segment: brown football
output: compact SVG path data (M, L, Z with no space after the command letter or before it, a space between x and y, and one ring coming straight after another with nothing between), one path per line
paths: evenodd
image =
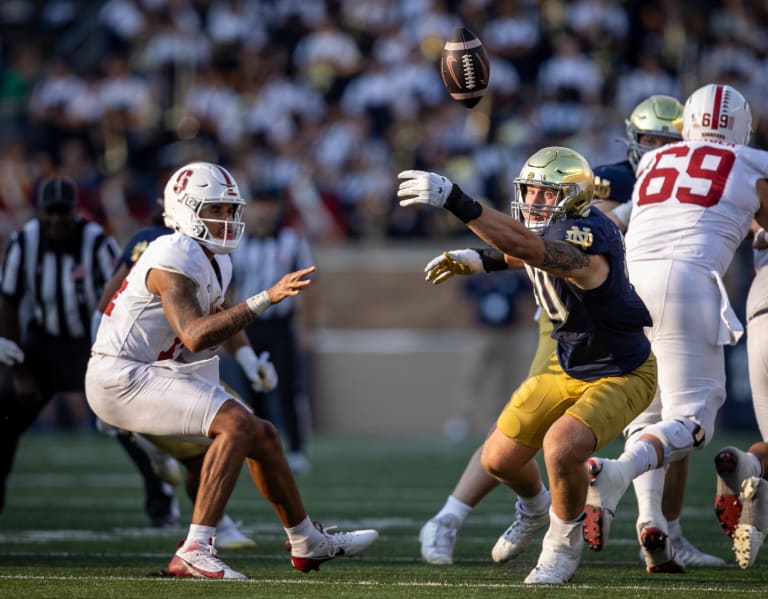
M445 42L442 50L440 62L442 78L445 86L452 98L470 108L474 107L482 99L489 85L490 67L489 58L486 50L479 38L466 28L457 28L449 40Z

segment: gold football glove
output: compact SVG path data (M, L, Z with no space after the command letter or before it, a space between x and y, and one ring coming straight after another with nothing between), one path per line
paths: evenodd
M426 265L425 269L426 275L425 280L431 282L436 285L442 283L455 275L467 275L484 272L481 255L476 251L471 249L445 251L441 255L434 258Z
M601 200L609 200L611 195L611 184L610 180L594 175L594 198Z

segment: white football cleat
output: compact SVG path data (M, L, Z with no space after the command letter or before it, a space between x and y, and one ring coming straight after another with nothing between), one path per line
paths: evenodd
M584 538L591 550L599 551L606 545L611 525L618 503L629 487L631 481L630 464L603 458L590 458L585 463L589 477L589 485L585 509L586 517L584 523Z
M461 526L457 517L450 514L445 514L442 516L433 518L426 522L421 529L419 535L422 559L427 563L437 565L453 565L453 554L458 532Z
M291 563L294 568L306 573L313 569L318 570L321 563L340 557L353 557L362 555L379 539L378 531L372 529L344 532L330 533L335 527L324 528L316 521L315 526L323 535L322 540L314 545L304 554L294 554L290 543L286 540L286 547L291 553Z
M755 561L760 548L765 540L765 536L768 531L768 483L760 477L754 476L743 481L740 497L743 508L739 522L735 529L733 540L733 549L738 564L741 569L747 569L753 565Z
M742 511L740 496L743 481L752 476L760 476L760 468L755 455L742 451L735 447L728 446L721 449L715 458L716 481L715 513L724 533L732 539L736 526L739 522Z
M525 551L535 535L549 525L550 521L548 510L542 514L530 515L521 510L520 501L516 505L516 512L513 522L499 538L493 548L491 555L493 560L498 563L504 563L516 557Z
M700 567L722 567L726 565L726 561L715 555L705 553L687 540L684 536L676 537L670 535L669 539L671 544L675 560L687 567L687 566Z
M638 523L638 537L641 546L641 550L646 566L647 573L684 573L685 569L683 564L677 559L666 531L660 526L656 526L651 522Z
M216 532L214 540L214 546L218 549L239 549L252 547L256 546L256 542L249 538L242 533L235 522L226 514L225 514L216 526Z
M246 576L232 569L223 562L218 556L213 545L196 542L191 544L182 543L167 567L170 575L181 578L233 579L242 580L247 579Z
M537 564L524 580L524 584L561 584L571 581L578 568L584 543L583 522L574 523L566 523L550 518L550 526L542 542L542 549Z

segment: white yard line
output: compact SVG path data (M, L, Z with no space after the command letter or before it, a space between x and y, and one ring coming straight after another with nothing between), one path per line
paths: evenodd
M377 588L381 589L426 588L487 589L522 589L533 590L531 586L520 583L488 583L404 581L389 583L374 581L356 581L344 580L344 587ZM187 582L168 577L82 576L45 576L23 575L0 575L0 580L81 581L119 582L124 581L139 582L144 581L154 584L166 582L174 584L181 584ZM740 595L765 595L765 589L739 589L732 586L688 585L675 582L674 587L675 592L701 592L724 593L730 597ZM254 578L246 581L237 581L238 584L280 584L301 586L324 587L338 586L340 581ZM650 585L627 585L611 584L611 591L625 591L658 592L659 587ZM576 589L605 591L605 585L582 585L577 583L553 590ZM192 585L200 582L190 578ZM232 581L225 581L224 584L232 584Z

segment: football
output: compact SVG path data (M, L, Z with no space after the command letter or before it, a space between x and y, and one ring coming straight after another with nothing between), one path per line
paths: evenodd
M489 58L486 50L479 38L466 28L457 28L449 40L445 42L441 54L440 64L443 82L451 97L468 108L474 107L482 99L489 85L490 67Z

